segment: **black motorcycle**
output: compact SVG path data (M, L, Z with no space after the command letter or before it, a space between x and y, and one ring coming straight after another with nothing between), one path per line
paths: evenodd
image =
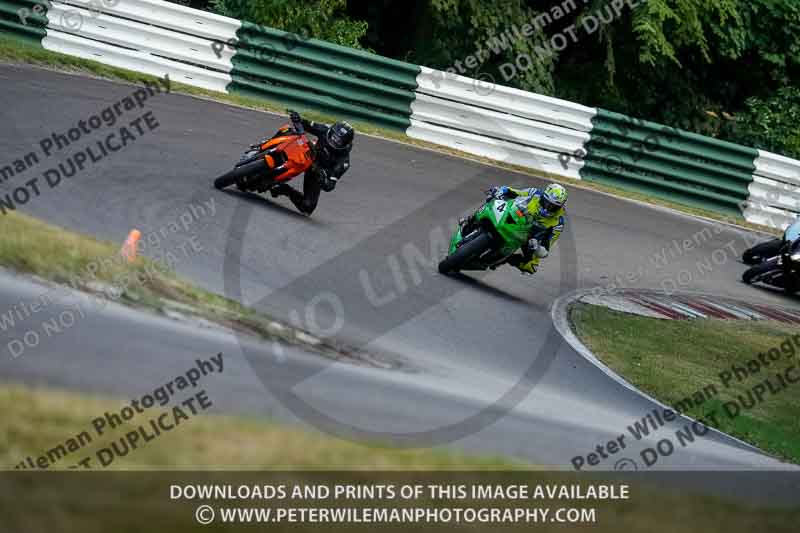
M746 265L756 265L770 258L777 256L786 245L800 238L800 219L786 229L782 238L777 238L754 246L750 248L743 253L742 260Z
M779 247L772 241L751 248L748 252L760 247L753 255L759 254L764 259L744 272L742 279L746 284L762 283L783 289L788 293L794 293L800 291L800 237L792 241L784 240L778 240Z

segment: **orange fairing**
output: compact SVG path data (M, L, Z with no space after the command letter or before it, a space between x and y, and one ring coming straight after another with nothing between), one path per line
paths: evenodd
M268 167L272 170L282 169L282 172L273 177L274 181L279 182L286 181L304 172L310 168L313 162L312 155L312 146L306 136L296 134L286 125L279 131L286 134L270 139L261 146L261 150L270 150L270 154L265 154L265 161Z

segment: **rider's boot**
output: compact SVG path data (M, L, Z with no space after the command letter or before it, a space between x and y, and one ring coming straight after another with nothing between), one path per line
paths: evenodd
M303 193L297 190L285 183L282 183L271 187L270 192L274 198L281 196L287 196L299 211L307 216L309 216L316 206L315 201L312 205L306 202L306 198Z
M510 256L504 263L516 267L523 274L534 274L537 270L539 261L538 258L532 257L526 257L523 255L518 253Z
M292 187L285 183L278 183L280 184L273 185L270 189L270 193L273 198L277 198L281 196L290 196L293 189Z

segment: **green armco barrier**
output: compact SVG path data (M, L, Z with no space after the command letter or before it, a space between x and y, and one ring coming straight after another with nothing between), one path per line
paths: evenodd
M306 91L289 91L281 87L274 87L261 83L245 80L241 80L235 83L235 93L255 98L265 98L275 103L279 103L296 110L310 109L352 120L379 124L385 127L404 132L409 122L407 117L387 114L374 111L365 111L361 106L344 102L332 96L321 95Z
M416 77L422 70L419 66L388 58L361 50L354 49L315 39L305 38L295 34L242 21L242 26L236 34L241 44L256 50L265 58L276 55L314 64L325 68L348 72L356 76L383 82L387 85L413 90L417 88Z
M749 197L748 187L751 182L758 150L653 123L600 109L594 119L584 167L580 170L582 179L628 189L680 203L726 213L741 214L740 205Z
M244 22L237 35L237 53L233 58L232 83L227 87L230 92L268 99L306 109L313 109L355 120L369 122L404 132L410 124L411 104L415 100L416 77L422 69L418 66L314 39L306 39L290 33Z
M32 43L41 44L41 39L46 36L46 28L48 21L46 14L49 4L44 0L0 0L0 33ZM37 5L41 6L38 14L33 10ZM28 12L22 11L26 8Z
M279 83L295 90L312 90L322 94L341 95L350 100L403 115L410 114L410 104L413 100L413 92L386 86L357 78L343 77L340 73L332 72L307 65L278 59L266 63L251 52L245 50L236 54L233 59L234 71L253 79L279 80Z

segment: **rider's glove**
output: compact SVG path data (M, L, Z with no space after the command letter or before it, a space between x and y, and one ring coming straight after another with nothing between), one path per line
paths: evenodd
M328 192L332 192L335 188L338 181L338 179L336 178L331 177L331 178L324 179L322 183L322 187L323 191Z
M548 251L544 246L540 244L538 240L533 238L528 241L528 247L530 251L540 259L545 258L549 255Z
M488 194L487 199L503 199L505 195L509 192L509 187L505 186L501 186L499 187L494 187L490 188L487 192Z
M329 192L333 191L336 185L337 179L335 178L330 178L328 175L328 171L319 167L316 172L318 177L321 188L324 192Z

